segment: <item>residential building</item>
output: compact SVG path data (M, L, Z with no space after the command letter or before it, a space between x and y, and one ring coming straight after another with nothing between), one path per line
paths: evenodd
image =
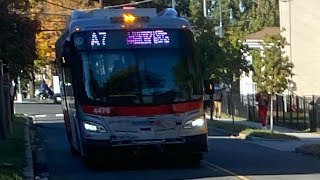
M243 44L248 46L248 48L252 50L254 49L263 50L263 48L262 43L266 36L278 35L280 32L280 28L278 27L267 27L260 31L252 34L247 35ZM253 73L252 71L247 74L244 71L243 73L240 77L240 93L241 95L245 95L256 94L256 84L253 80ZM252 56L249 54L245 54L246 60L250 63L248 64L252 64Z
M320 95L320 83L319 79L320 75L320 27L320 0L279 0L280 20L280 27L282 36L285 37L288 44L284 49L290 60L294 65L293 73L295 74L292 79L293 79L295 86L292 91L298 95L302 95L306 96L315 94L316 95Z

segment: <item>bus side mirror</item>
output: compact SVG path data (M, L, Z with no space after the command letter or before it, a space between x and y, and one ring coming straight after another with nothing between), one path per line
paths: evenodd
M72 47L70 42L67 42L64 44L63 51L62 63L64 66L68 66L72 64L72 60L73 52Z

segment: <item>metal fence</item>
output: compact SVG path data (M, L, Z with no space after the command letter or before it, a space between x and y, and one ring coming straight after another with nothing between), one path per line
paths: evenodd
M309 96L285 95L277 95L273 101L273 114L274 124L276 125L288 127L294 129L304 130L309 129L312 131L320 131L320 96L314 95ZM222 103L222 112L226 114L231 117L233 116L238 117L244 118L249 120L259 122L258 108L258 104L255 99L255 95L243 95L227 92L226 91ZM269 107L268 116L270 121L270 109Z

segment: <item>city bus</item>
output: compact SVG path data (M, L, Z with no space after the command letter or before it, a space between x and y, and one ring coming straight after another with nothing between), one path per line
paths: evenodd
M121 9L96 9L88 11L80 10L73 11L68 21L65 31L56 43L56 63L61 82L61 97L66 131L72 152L78 152L84 157L89 157L97 152L112 152L122 148L134 152L152 148L152 152L160 152L172 153L201 161L203 153L207 152L207 123L203 106L204 92L199 61L195 52L193 35L190 24L186 19L179 17L174 9L169 8L159 14L154 8L123 8Z

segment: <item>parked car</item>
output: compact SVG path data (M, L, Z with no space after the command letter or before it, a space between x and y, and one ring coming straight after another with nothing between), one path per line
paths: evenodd
M54 105L55 104L60 104L61 102L61 94L59 93L54 94L52 97Z

